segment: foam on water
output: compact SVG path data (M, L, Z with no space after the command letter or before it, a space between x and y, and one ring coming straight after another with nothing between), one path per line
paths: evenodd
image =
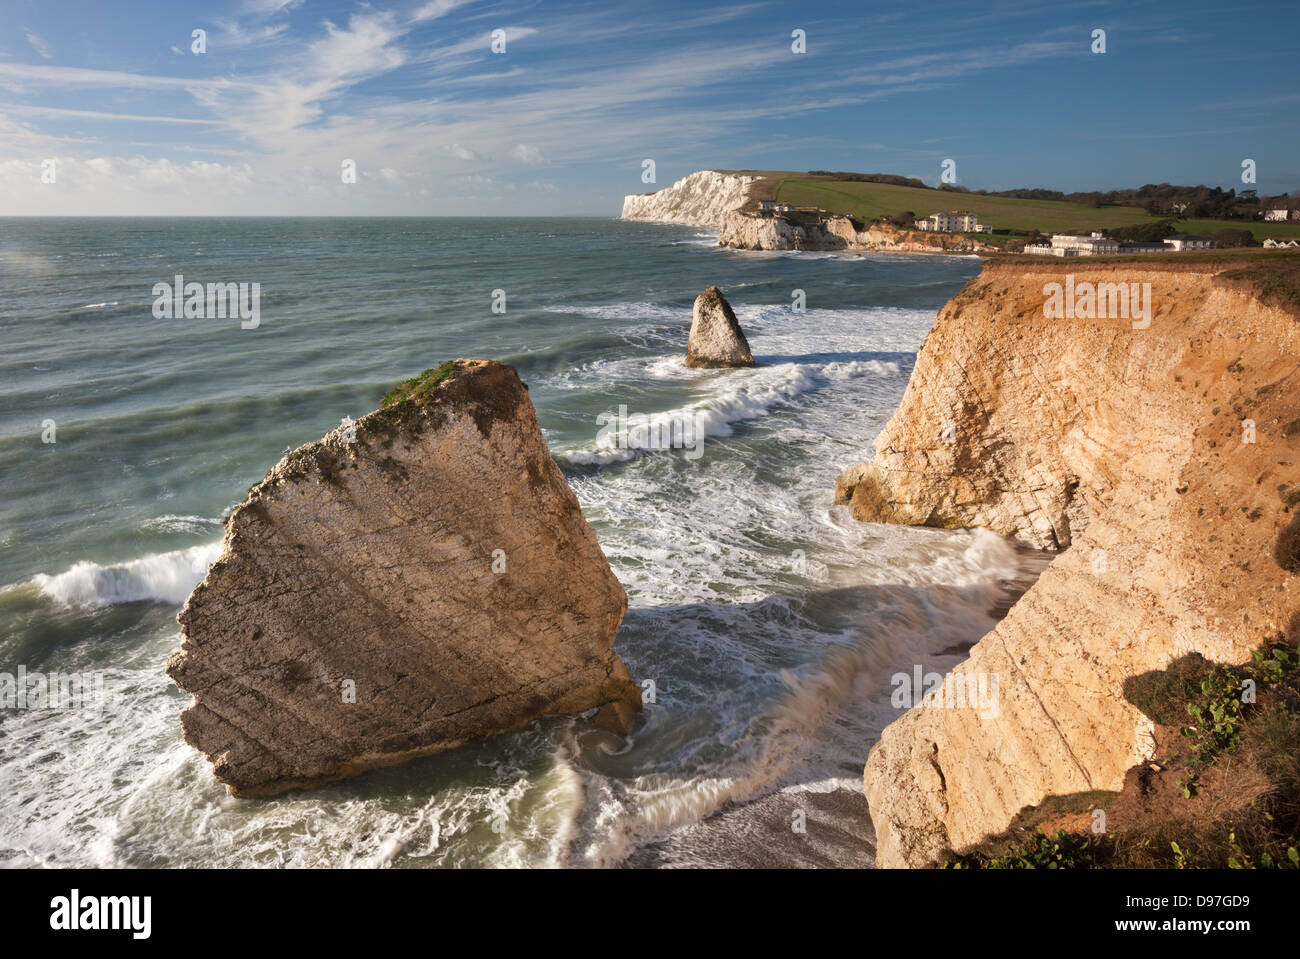
M182 604L220 554L220 542L160 554L149 555L123 563L105 566L91 561L80 561L62 573L52 575L38 574L31 582L42 595L63 606L100 607L148 600Z

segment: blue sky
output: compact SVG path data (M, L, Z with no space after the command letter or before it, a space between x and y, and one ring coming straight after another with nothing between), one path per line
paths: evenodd
M974 188L1108 189L1161 181L1241 187L1241 160L1255 159L1261 194L1300 190L1300 6L1293 3L1048 2L965 4L919 3L475 2L471 0L211 0L0 0L0 214L191 214L618 214L623 194L658 189L699 168L829 169L895 173L937 182L943 159L954 159L959 183ZM657 183L640 181L644 158L656 160ZM41 183L42 160L55 159L55 183ZM344 159L356 161L357 183L341 182ZM206 30L206 53L192 53L194 29ZM1092 53L1094 29L1106 30L1106 53ZM806 54L790 49L796 28L806 33ZM505 52L490 49L496 30L505 31Z

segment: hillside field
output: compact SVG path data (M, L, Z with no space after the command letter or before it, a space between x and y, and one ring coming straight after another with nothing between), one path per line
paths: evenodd
M938 211L961 209L977 214L981 222L999 230L1026 232L1034 228L1043 233L1081 233L1143 223L1154 219L1140 208L1120 206L1091 207L1060 201L1019 199L963 193L956 193L862 181L838 180L785 171L728 171L760 174L771 179L753 193L758 198L771 198L798 206L812 206L851 216L865 222L911 210L920 218ZM1211 235L1222 228L1249 229L1259 242L1268 237L1300 238L1300 223L1264 223L1259 221L1190 219L1174 221L1178 232Z

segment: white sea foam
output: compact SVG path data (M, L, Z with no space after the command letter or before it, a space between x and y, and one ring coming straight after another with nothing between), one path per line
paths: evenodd
M41 594L59 604L67 606L101 607L138 601L183 602L203 578L208 567L220 555L221 543L212 543L176 551L149 555L119 564L104 565L91 561L80 561L64 572L52 575L38 574L31 580Z
M643 320L647 319L680 320L684 317L689 324L691 313L690 306L684 309L661 305L642 301L643 302L623 302L608 304L580 304L558 305L543 307L544 312L575 314L598 319L617 320Z
M177 515L170 514L146 520L141 526L142 530L166 532L177 532L203 534L221 529L223 519L219 517L204 517L192 515Z
M720 376L717 372L690 370L687 374L719 385L707 398L679 408L644 413L651 425L688 423L681 447L689 449L705 439L733 436L733 424L766 416L772 410L832 381L846 380L866 375L889 375L898 373L898 364L878 361L849 361L815 365L785 364L728 371ZM594 443L589 446L566 451L562 454L567 461L579 465L607 464L629 461L652 446L638 443L627 448L611 448ZM647 373L657 376L679 375L684 368L678 357L665 357L647 363Z

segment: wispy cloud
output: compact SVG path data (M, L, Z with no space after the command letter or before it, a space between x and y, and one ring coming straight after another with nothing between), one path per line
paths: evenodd
M53 59L54 55L53 49L47 40L33 31L29 30L25 30L25 37L29 45L43 58L48 60Z
M57 117L72 117L86 119L157 123L188 124L206 126L224 125L221 121L206 119L180 118L167 116L115 113L98 111L15 104L0 104L0 111L9 111L33 115Z

